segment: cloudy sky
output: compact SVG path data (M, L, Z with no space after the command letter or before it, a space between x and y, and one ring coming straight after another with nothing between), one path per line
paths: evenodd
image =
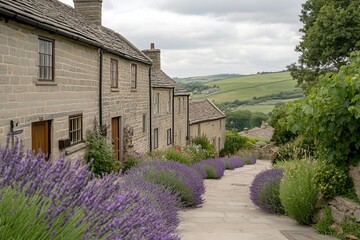
M140 49L148 49L152 41L157 48L161 49L162 69L172 77L185 77L227 73L250 74L262 71L277 71L285 69L286 65L296 61L298 56L294 49L301 36L298 30L302 26L299 20L301 5L306 0L170 0L131 0L127 1L111 0L103 0L103 25L118 31ZM72 6L73 0L59 0Z

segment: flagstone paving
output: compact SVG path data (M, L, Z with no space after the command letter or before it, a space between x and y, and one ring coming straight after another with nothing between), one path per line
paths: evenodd
M266 240L312 240L337 239L322 235L316 234L311 227L299 225L293 220L285 216L280 216L266 213L254 205L249 198L249 187L255 175L263 169L272 167L270 161L264 160L258 160L255 165L248 165L232 171L226 171L224 177L220 180L205 180L206 192L204 196L205 202L202 207L191 209L187 209L180 212L180 217L181 221L178 232L182 240Z

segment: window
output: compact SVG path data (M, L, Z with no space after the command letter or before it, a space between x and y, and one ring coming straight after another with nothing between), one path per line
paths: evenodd
M172 133L171 129L168 129L167 132L167 145L173 144L172 143Z
M222 122L221 118L219 122L220 128L221 131L222 129Z
M221 149L221 138L219 136L218 141L218 151L222 150Z
M110 76L111 84L111 88L118 88L118 61L113 59L111 59L110 68Z
M185 97L183 97L183 108L184 112L186 108L185 101Z
M212 143L215 148L216 146L216 138L213 138L213 143Z
M73 145L82 141L82 115L78 115L74 116L70 116L69 119L69 128L70 144Z
M159 114L160 112L160 93L156 93L154 97L154 112L155 114Z
M199 122L198 127L198 136L201 136L201 126Z
M143 133L147 132L146 131L146 114L143 114L143 119L142 117L143 123Z
M154 131L154 149L157 149L158 147L158 128L155 128Z
M132 64L131 67L131 88L135 89L137 86L137 66L136 64Z
M39 80L49 80L53 81L54 79L54 50L54 41L49 39L39 38L39 50L38 48L39 54L39 77L38 75Z
M178 105L178 112L180 115L181 111L181 98L179 98Z
M167 112L170 112L171 110L171 92L169 92L168 95L168 99Z

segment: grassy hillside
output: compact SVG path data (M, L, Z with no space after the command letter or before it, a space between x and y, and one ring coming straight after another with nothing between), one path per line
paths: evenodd
M185 83L183 84L189 83L193 83L197 82L201 83L205 83L213 81L225 79L230 78L240 77L243 75L237 74L218 74L216 75L201 76L182 78L174 78L175 81L179 83Z
M257 97L279 93L283 91L290 91L294 89L296 85L296 81L292 80L289 72L279 72L281 73L258 74L239 77L229 78L221 80L214 81L204 84L211 86L216 85L220 87L220 91L213 93L209 94L205 94L193 95L192 98L194 100L208 98L213 101L219 103L227 101L233 101L237 99L242 100L252 99L253 97Z
M262 112L267 114L268 113L272 111L275 105L275 104L279 102L284 103L295 100L296 99L287 99L285 100L271 100L261 103L254 105L241 106L236 109L237 110L248 110L254 112Z

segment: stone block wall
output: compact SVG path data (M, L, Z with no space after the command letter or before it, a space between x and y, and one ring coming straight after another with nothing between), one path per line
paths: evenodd
M190 124L190 137L192 138L203 135L206 135L210 141L210 142L214 144L215 148L218 152L224 147L225 137L225 119L219 119L217 120L211 120L209 121L192 124Z
M181 96L175 96L174 99L174 145L182 147L185 147L187 144L187 140L188 131L187 133L188 121L188 100L189 100L188 96L184 96L180 95Z
M349 174L353 181L355 190L358 197L359 199L360 197L360 164L359 162L357 166L350 165L349 168Z
M110 126L112 117L121 117L120 138L124 140L124 128L132 129L133 134L132 141L133 149L142 153L149 151L150 140L149 135L150 127L149 122L149 76L149 66L138 62L135 62L120 58L110 53L105 53L103 60L103 123ZM111 88L110 73L110 62L112 58L118 61L118 88ZM131 65L133 64L137 65L137 81L136 88L131 88ZM143 115L145 115L145 133L143 130ZM111 136L111 126L108 131L108 136ZM125 146L124 144L121 148L122 150Z
M82 151L84 144L61 151L58 147L58 140L69 138L69 116L76 114L83 114L83 137L85 137L85 132L93 127L93 120L98 117L98 101L99 57L98 50L91 46L83 44L31 27L11 21L0 20L0 142L5 142L10 129L10 121L12 120L17 124L14 130L23 130L22 134L16 135L21 138L26 149L31 149L32 123L49 120L51 124L50 135L52 156L56 159L62 152L77 157L77 152ZM54 74L54 81L45 83L38 81L38 40L39 36L54 40L55 69Z
M341 222L342 222L348 218L354 218L360 225L360 204L353 201L349 199L342 197L336 197L336 198L330 201L329 203L333 220L338 226Z
M152 108L153 114L152 126L153 150L162 150L172 146L172 144L168 145L167 142L167 130L173 128L172 111L172 103L170 103L170 109L168 108L168 104L169 94L171 94L171 101L173 101L173 88L152 88L152 104L153 104ZM154 101L156 93L160 93L160 105L159 114L155 114L155 108ZM158 128L158 148L154 149L154 129Z

